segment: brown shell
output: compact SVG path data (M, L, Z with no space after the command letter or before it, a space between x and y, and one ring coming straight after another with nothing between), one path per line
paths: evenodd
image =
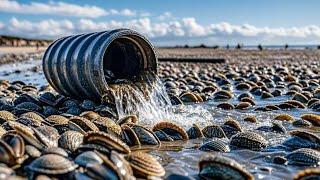
M201 158L199 163L199 167L200 173L204 168L209 167L215 164L219 164L217 165L224 167L222 168L226 170L229 168L238 172L245 178L243 179L251 180L255 179L254 178L252 174L250 173L239 164L239 163L232 159L219 155L213 155L209 154L202 157Z
M62 124L60 125L64 124L68 124L69 119L63 116L59 115L50 115L52 116L48 116L46 119L46 121L50 123L51 124Z
M130 148L122 141L118 138L110 135L103 132L98 132L90 131L84 136L83 143L86 144L99 144L104 146L110 149L111 150L115 150L121 153L128 154L131 152Z
M11 166L15 164L16 163L15 159L14 152L10 146L4 141L0 139L0 162L7 164L9 166Z
M300 171L294 176L293 180L301 180L310 178L311 179L313 177L319 177L320 175L320 169L318 168L307 168L309 169L305 169Z
M313 142L320 144L320 137L317 135L310 132L303 131L297 130L293 130L288 133L292 136L296 136L299 137L303 139L306 139Z
M117 119L117 124L121 125L127 123L134 123L134 124L138 122L138 117L135 115L128 115L124 117L123 117L118 120Z
M69 128L72 130L78 131L84 134L89 131L99 131L99 129L94 123L87 119L82 117L74 116L75 117L71 117L68 122Z
M257 120L256 116L246 116L243 120L247 122L256 123L257 121Z
M32 145L38 148L39 149L43 149L44 147L44 146L35 136L33 130L26 126L22 124L16 122L10 121L9 123L10 127L11 127L20 135L28 142Z
M242 110L247 109L252 106L251 103L247 102L241 102L235 106L235 109L239 109Z
M310 122L315 126L320 126L320 115L314 114L303 114L302 116L301 114L301 119L306 120Z
M128 160L129 161L135 175L137 176L141 176L145 178L149 176L154 176L161 177L165 175L165 171L161 164L151 155L148 154L140 151L136 151L138 152L134 152L129 155Z
M293 121L294 119L294 117L288 114L280 114L274 117L275 120L288 121Z
M43 117L38 114L34 112L29 112L25 113L21 115L20 114L20 118L29 118L34 120L40 122L44 121Z
M154 131L161 130L165 132L166 132L165 129L168 129L173 130L179 133L181 136L183 140L187 140L189 139L188 136L187 132L181 127L171 122L166 121L162 121L164 122L161 122L155 125L152 130Z
M98 126L100 130L108 133L113 133L117 135L120 135L121 133L121 127L114 121L107 117L100 117L96 119L93 122Z
M49 154L41 156L33 161L32 162L27 168L29 170L38 173L51 175L64 174L65 174L74 170L79 166L73 163L73 162L62 156L54 154Z
M5 121L11 121L15 120L15 117L13 113L12 115L12 113L8 111L3 110L1 111L0 112L0 123L3 123Z
M239 122L233 119L229 119L225 121L224 124L225 125L227 125L234 128L235 129L239 131L242 131L242 128Z
M91 121L101 117L99 114L93 111L84 111L86 112L83 112L78 116L82 117L87 118L85 119L91 120Z
M19 158L23 156L25 152L25 144L23 138L19 135L17 134L13 131L11 131L2 136L1 139L5 141L11 148L14 153L15 158Z
M72 152L76 150L80 145L83 141L83 134L80 133L75 131L65 131L59 138L58 143L59 147L66 149Z

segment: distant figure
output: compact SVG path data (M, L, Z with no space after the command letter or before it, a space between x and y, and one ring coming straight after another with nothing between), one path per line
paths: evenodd
M289 44L285 44L284 49L287 50L289 46L287 45Z
M226 49L229 49L230 48L229 44L227 44Z
M259 43L258 48L261 52L263 49L262 45L260 44Z
M39 48L39 43L37 41L36 45L36 49L38 52Z
M241 49L242 48L239 42L236 47L236 49Z
M189 45L186 44L184 47L185 48L189 48Z
M202 48L206 48L206 45L204 44L200 44L200 46L198 47Z
M320 45L319 46L318 44L317 49L320 49Z

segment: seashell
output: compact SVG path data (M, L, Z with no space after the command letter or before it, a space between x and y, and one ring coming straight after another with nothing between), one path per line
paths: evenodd
M132 124L138 123L138 117L135 115L129 115L125 116L121 118L117 121L117 124L121 125L127 123L134 123Z
M212 137L221 138L225 138L226 136L223 130L220 126L216 125L208 125L210 126L206 126L202 131L203 135L208 138L214 138Z
M285 103L290 104L298 108L302 108L302 109L306 108L306 106L300 102L295 100L288 100L286 101L285 102Z
M190 140L191 139L203 138L204 136L200 128L197 124L193 124L193 125L188 131L187 129L187 133Z
M93 111L85 111L83 112L79 115L79 116L87 119L91 121L95 120L101 117L99 114Z
M66 131L59 137L58 142L59 147L60 147L67 150L71 152L73 152L82 144L83 140L83 135L81 133L74 131Z
M154 132L154 133L160 141L174 141L173 138L172 138L164 132L161 130L157 130L155 131Z
M253 180L254 178L252 174L251 174L238 163L234 160L220 155L214 155L208 154L208 155L201 157L199 164L199 174L200 178L207 179L240 179Z
M234 109L234 105L233 105L229 103L221 103L217 105L217 107L225 110L230 110Z
M256 123L257 123L257 118L254 116L246 116L243 120L247 122Z
M14 121L15 119L14 113L13 115L12 113L8 111L3 110L1 111L0 112L0 124L4 124L2 123L9 121Z
M68 122L69 128L71 130L77 131L82 133L83 134L84 134L89 131L99 131L99 129L94 123L87 119L82 117L75 116L71 118L70 118Z
M78 155L75 159L75 163L79 165L80 166L84 167L88 166L92 164L97 164L101 165L103 162L103 160L93 151L87 151L85 152L84 152Z
M152 156L146 153L139 151L135 152L132 152L128 157L128 161L129 161L132 168L133 172L135 176L142 177L147 178L145 177L152 176L161 177L165 175L165 171L161 164Z
M320 169L318 168L309 168L302 170L297 173L294 177L293 180L302 180L315 179L320 177Z
M275 120L286 121L293 121L294 119L294 117L288 114L280 114L274 117Z
M301 119L311 122L314 126L320 126L320 115L314 114L303 114L302 116L301 114Z
M132 128L127 125L126 126L125 124L121 126L122 131L121 132L121 136L123 141L129 146L140 146L141 144L137 135L132 129Z
M288 162L289 165L302 166L319 166L320 164L320 152L316 151L316 150L304 148L302 148L292 152L285 156L287 158Z
M109 118L105 117L100 117L98 118L93 121L97 126L99 129L100 130L105 132L111 134L118 136L121 134L121 129L120 125L119 125L114 121Z
M125 154L129 154L131 151L129 147L122 141L116 137L110 135L103 132L98 132L90 131L86 133L83 139L83 144L96 144L101 145L111 150L114 150L121 153Z
M159 145L161 144L160 141L154 133L150 130L142 126L138 125L134 125L131 127L133 131L134 131L138 138L140 143L143 145Z
M245 102L241 102L235 106L235 109L243 110L248 109L253 106L250 104L252 103Z
M47 120L45 121L53 125L56 124L61 124L59 125L68 124L69 119L63 116L59 115L52 115L48 116L45 120Z
M231 137L230 144L231 145L239 148L248 149L255 151L259 151L264 148L267 147L268 143L266 139L260 135L254 132L239 132Z
M49 147L45 148L42 152L42 155L49 154L55 154L68 158L68 153L63 149L59 147Z
M172 139L177 140L189 140L187 132L181 127L171 122L165 121L164 121L157 124L153 127L153 131L161 130L171 137Z
M216 139L206 142L199 147L199 150L203 151L207 151L211 152L209 151L225 152L230 152L230 150L229 146L222 141L218 139Z
M292 136L288 138L283 142L283 145L289 148L293 149L306 148L319 149L320 147L320 138L315 134L309 132L297 130L293 130L288 133Z
M310 122L305 120L299 119L300 120L296 120L292 122L292 125L296 127L311 127L312 126L312 122L311 124Z
M40 157L34 160L31 164L26 167L28 171L34 172L35 173L51 175L66 174L75 170L75 169L79 166L73 163L73 162L62 156L54 154L49 154L41 156Z
M237 121L232 119L228 119L230 120L227 120L224 124L220 126L223 130L227 137L229 138L233 135L237 133L242 131L242 129L240 123Z

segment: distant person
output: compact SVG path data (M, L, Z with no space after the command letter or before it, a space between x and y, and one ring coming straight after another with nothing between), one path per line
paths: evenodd
M287 45L289 44L285 44L285 48L284 46L285 50L287 50L289 46Z
M319 46L318 44L317 49L320 49L320 45Z
M36 45L36 49L38 52L39 48L39 43L37 41Z
M227 44L226 49L229 49L230 48L229 44Z
M260 44L259 43L258 48L261 52L263 49L262 45Z
M242 48L240 44L238 43L236 47L236 49L241 49Z

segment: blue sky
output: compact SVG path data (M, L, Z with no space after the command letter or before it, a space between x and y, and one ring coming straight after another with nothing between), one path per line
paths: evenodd
M220 45L241 43L249 45L262 44L270 45L281 44L320 44L320 1L316 0L205 0L175 0L150 1L144 0L137 1L127 0L123 1L117 0L63 0L59 1L35 0L0 0L0 34L14 35L35 38L45 38L54 39L65 35L124 27L132 28L146 35L157 45L194 44L204 43L210 45Z

